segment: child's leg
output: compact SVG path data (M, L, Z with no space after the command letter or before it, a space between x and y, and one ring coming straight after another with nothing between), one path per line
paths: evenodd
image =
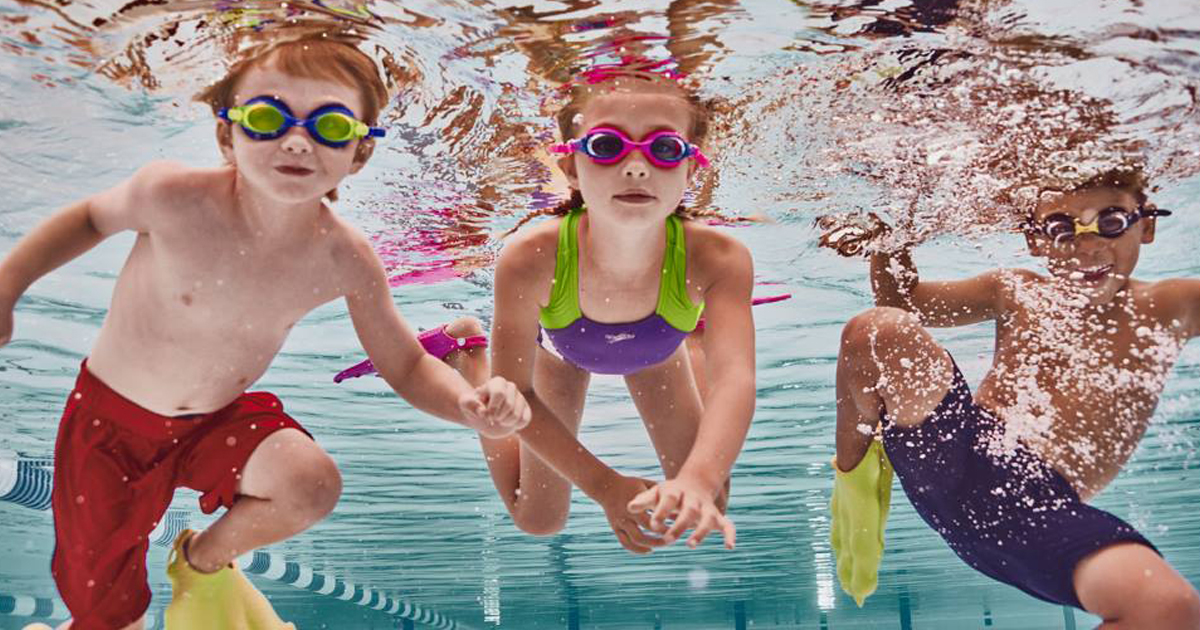
M900 426L917 426L934 411L952 386L954 373L950 357L911 314L900 309L882 307L871 309L854 317L844 326L836 374L837 416L837 464L844 472L854 469L865 454L873 438L875 428L884 412Z
M342 482L336 465L325 451L301 431L292 427L273 432L256 447L244 467L237 489L237 498L232 507L206 530L194 537L185 552L189 564L203 572L214 572L248 551L287 539L307 529L330 513L340 497Z
M504 439L481 438L481 443L494 484L518 528L534 535L548 535L558 532L564 526L569 507L571 485L521 443L515 435ZM547 352L539 349L534 372L534 386L538 399L573 431L577 431L581 421L585 395L590 378L588 373L566 363ZM454 351L445 357L445 362L460 372L469 383L478 386L491 377L487 351L481 348ZM460 318L447 326L446 331L451 337L462 338L484 334L481 323L473 318Z
M703 343L705 330L699 329L688 335L685 339L685 344L690 361L691 369L695 384L702 401L705 397L707 390L707 375L705 371L705 354Z
M703 411L703 391L698 384L698 375L705 367L696 360L703 361L703 350L689 343L683 346L664 362L625 377L625 381L654 446L666 478L670 479L676 476L688 457L696 440ZM717 506L724 512L728 500L729 482L727 478L722 494L717 497Z
M1104 548L1083 559L1075 568L1073 580L1077 596L1085 609L1106 621L1099 627L1107 630L1165 628L1195 630L1200 629L1200 594L1160 556L1148 547L1135 543L1118 543Z
M565 524L569 509L571 484L537 456L515 436L502 439L480 438L495 487L520 530L535 535L550 535L559 532ZM534 367L534 387L536 399L530 401L534 408L540 404L566 425L573 433L577 433L580 426L590 374L539 348Z
M696 439L703 410L702 400L695 381L687 347L681 345L671 357L659 364L624 377L634 402L643 420L667 478L675 477L686 460Z

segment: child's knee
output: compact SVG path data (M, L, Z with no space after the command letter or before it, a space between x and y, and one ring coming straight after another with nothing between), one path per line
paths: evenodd
M569 503L560 503L553 501L539 503L517 503L509 507L515 524L522 532L536 536L549 536L557 534L565 527L569 512Z
M843 328L842 339L842 346L845 351L865 350L882 342L886 344L891 340L903 337L911 338L915 331L920 330L920 324L914 315L901 309L890 307L873 307L851 318Z
M514 518L514 522L521 531L528 534L536 536L551 536L557 534L565 527L566 521L565 515L561 518L554 516L536 515L520 518Z
M1200 629L1200 594L1183 578L1158 583L1144 599L1146 609L1152 612L1157 620L1155 627L1160 627Z
M446 333L451 336L457 338L462 338L476 336L481 336L485 334L482 323L478 318L468 316L458 318L446 325Z
M333 510L340 498L342 491L342 478L335 462L325 452L321 451L303 458L289 474L289 484L294 490L288 502L298 518L307 522L319 521Z

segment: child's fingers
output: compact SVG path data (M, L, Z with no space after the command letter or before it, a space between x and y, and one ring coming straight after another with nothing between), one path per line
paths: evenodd
M526 399L517 391L514 402L513 425L515 430L520 430L525 428L531 422L531 409Z
M700 502L692 496L685 496L678 514L670 529L664 534L664 538L673 542L682 536L684 532L696 525L701 516L702 512Z
M507 415L511 413L516 390L512 383L498 377L491 379L481 387L487 392L487 413L494 417Z
M681 494L677 492L660 491L658 501L651 516L651 520L652 530L661 533L666 531L665 520L678 512L682 498Z
M732 520L723 514L719 514L718 518L718 522L723 534L726 548L730 550L734 549L736 544L736 528Z
M459 404L470 421L482 421L485 406L477 392L475 396L467 397Z
M651 509L658 503L659 495L658 485L656 484L635 496L627 505L627 510L632 513L641 515L645 515L646 511Z
M661 546L660 542L647 536L641 529L635 526L629 527L623 527L619 525L614 531L617 535L617 538L624 548L634 553L641 554L650 553L655 546Z
M714 507L713 511L707 512L701 517L692 534L686 542L687 546L694 549L699 546L712 530L716 528L719 523L716 512Z

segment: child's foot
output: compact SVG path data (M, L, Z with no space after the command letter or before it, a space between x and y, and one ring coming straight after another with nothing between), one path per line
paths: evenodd
M294 626L281 620L266 599L234 564L212 573L201 573L190 565L186 556L186 547L195 534L194 530L184 530L176 539L166 572L172 583L174 597L165 612L165 627L169 630L184 630L196 628L219 628L231 630L294 630Z

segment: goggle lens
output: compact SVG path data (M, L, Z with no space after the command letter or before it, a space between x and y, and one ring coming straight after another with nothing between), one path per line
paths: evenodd
M625 148L625 141L615 134L604 132L600 132L591 134L584 139L584 152L593 157L603 159L612 159L621 155Z
M244 114L243 124L258 133L273 133L282 129L286 123L284 114L277 108L267 104L259 104L252 105Z
M679 162L685 159L688 153L688 147L681 137L674 136L660 136L651 143L650 149L653 156L664 162Z
M353 136L354 126L353 121L348 117L342 114L336 113L327 113L319 117L316 122L315 127L318 134L323 138L332 142L342 142L350 140Z
M1116 236L1121 234L1127 229L1131 223L1126 213L1121 210L1115 210L1109 209L1100 213L1096 220L1098 229L1102 236Z

